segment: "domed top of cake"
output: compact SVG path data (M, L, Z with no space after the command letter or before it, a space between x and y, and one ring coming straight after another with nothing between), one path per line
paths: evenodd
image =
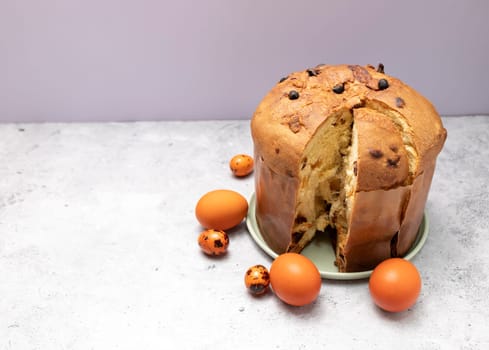
M264 97L254 114L251 124L252 135L259 154L267 158L268 165L279 173L285 173L295 176L300 169L296 166L305 147L318 128L329 116L342 109L366 107L391 116L403 131L403 141L407 148L411 172L410 176L415 177L425 169L425 159L435 159L445 141L446 133L439 116L432 104L418 92L401 81L384 73L382 64L377 69L370 65L365 66L353 65L319 65L313 68L291 74L284 78Z

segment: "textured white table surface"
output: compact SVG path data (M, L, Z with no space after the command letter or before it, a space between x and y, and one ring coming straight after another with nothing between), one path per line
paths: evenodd
M426 244L413 261L422 273L423 287L417 305L405 312L393 315L379 310L371 301L366 280L349 282L324 280L319 298L309 306L298 308L285 305L271 293L261 298L252 297L244 287L243 278L247 267L259 263L269 266L271 261L252 240L244 224L231 231L229 253L220 259L210 258L200 252L196 240L201 229L194 216L194 206L202 194L217 188L234 189L249 198L253 191L253 177L235 179L228 169L228 160L236 153L253 153L248 121L106 123L100 124L0 124L0 349L388 349L489 349L489 218L489 117L443 118L448 134L447 143L439 158L427 206L431 229Z

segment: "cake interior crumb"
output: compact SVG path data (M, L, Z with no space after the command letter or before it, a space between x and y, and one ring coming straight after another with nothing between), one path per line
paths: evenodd
M318 231L324 233L326 229L335 231L336 249L340 249L344 244L348 230L347 219L347 197L353 189L353 185L346 183L355 179L351 154L352 131L353 127L353 115L351 109L343 109L330 117L319 127L314 136L306 147L301 164L300 177L300 187L297 200L295 223L293 229L293 238L287 251L299 252L312 240Z
M299 252L318 234L331 234L336 256L336 264L341 272L346 265L343 252L347 241L349 216L352 211L354 196L357 184L358 134L354 121L353 110L345 108L328 117L323 124L319 127L304 151L299 174L300 180L292 239L287 250L293 252ZM363 106L383 113L393 121L403 136L403 142L408 154L409 166L409 176L405 185L412 183L413 178L416 167L417 152L411 138L410 128L405 119L399 114L390 110L381 104L366 101ZM391 252L396 255L397 236L392 242Z

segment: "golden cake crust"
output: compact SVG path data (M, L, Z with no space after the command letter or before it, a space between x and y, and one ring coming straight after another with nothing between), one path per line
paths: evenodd
M422 172L427 162L439 153L446 137L446 131L437 112L431 103L416 91L396 78L376 71L373 66L343 65L330 66L323 65L312 69L317 74L311 77L307 70L293 73L271 90L260 103L252 118L251 125L252 134L257 152L267 159L267 165L278 173L289 173L296 176L298 171L297 164L306 145L315 131L327 117L335 111L345 107L352 108L363 101L371 101L378 109L388 109L396 111L405 117L413 131L413 143L418 151L420 163L417 168L417 173ZM389 85L387 89L379 90L377 82L381 79L386 79ZM332 89L339 84L344 84L345 90L340 94L334 93ZM297 91L300 97L295 100L289 100L288 95L292 90Z
M343 65L332 66L321 65L307 70L293 73L270 90L258 106L251 121L251 129L255 150L255 186L257 203L256 217L264 238L271 248L278 253L285 252L294 241L293 230L296 218L296 203L300 181L299 176L305 148L321 126L331 117L346 108L352 111L358 132L359 152L355 167L357 179L356 194L348 224L352 231L344 253L349 255L338 260L341 270L356 271L370 268L393 253L392 243L395 236L394 254L402 255L411 247L420 224L437 157L446 139L446 131L436 110L428 100L400 80L376 70L373 66ZM374 214L384 218L381 226L373 226L368 224Z

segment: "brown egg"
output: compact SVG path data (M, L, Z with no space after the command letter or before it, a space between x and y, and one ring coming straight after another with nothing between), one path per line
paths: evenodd
M243 220L247 213L248 209L248 202L243 196L235 191L221 189L209 192L201 197L196 206L195 213L198 220L202 226L208 229L226 230L239 224Z

